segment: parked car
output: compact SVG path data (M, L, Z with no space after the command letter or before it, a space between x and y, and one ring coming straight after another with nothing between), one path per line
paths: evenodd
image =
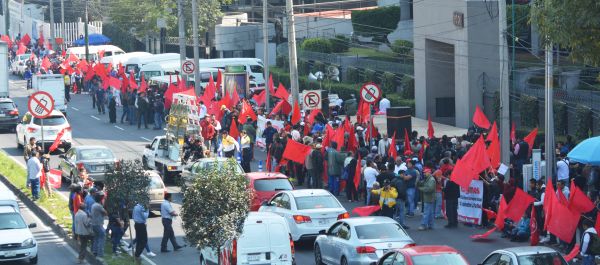
M184 185L188 185L191 183L192 179L202 174L202 171L211 169L212 168L223 168L225 164L228 160L228 158L222 157L212 157L206 158L199 159L190 164L185 166L184 170L182 172L182 178L184 182ZM245 174L243 168L236 161L235 166L235 171L241 174Z
M83 167L85 168L89 176L95 181L104 182L106 171L114 167L118 162L112 150L104 146L91 146L77 146L72 148L64 154L58 155L61 159L58 166L61 171L63 177L67 178L70 182L80 182L79 173Z
M496 250L489 254L480 265L524 265L537 264L560 265L566 265L568 264L560 253L551 248L542 246L523 246L519 247L516 247Z
M399 223L389 217L377 216L370 217L360 217L344 219L333 224L329 229L325 230L319 231L319 235L315 241L314 246L315 263L318 265L326 264L357 265L369 265L374 264L386 253L392 250L415 245L413 240L405 231Z
M59 144L59 148L63 148L65 151L71 148L72 142L72 130L70 125L64 114L57 110L53 110L49 116L43 119L34 118L31 113L27 112L23 117L20 123L16 125L16 138L17 146L20 148L28 144L30 138L35 137L38 145L43 145L48 147L53 144L59 132L64 129L65 131L61 139L61 143ZM42 140L42 123L43 125L43 143Z
M251 211L258 211L263 202L267 201L271 198L278 192L288 190L293 190L293 186L286 175L276 172L253 172L245 174L249 182L249 188L253 195L251 201Z
M19 112L16 105L11 98L0 98L0 129L6 129L11 131L16 130L16 127L19 122Z
M157 171L147 170L143 173L150 178L149 191L150 203L149 201L150 210L156 211L160 211L161 205L164 200L164 196L166 192L166 188L164 183L161 177Z
M11 206L0 206L0 261L27 261L31 264L37 264L38 258L38 254L37 243L30 230L30 228L36 227L35 222L27 225L24 219L19 212Z
M17 198L8 188L0 187L0 206L9 206L13 207L16 211L20 212L20 209L18 203Z
M320 230L329 228L332 224L341 219L349 218L349 214L335 196L325 190L319 189L305 189L299 190L282 191L278 193L271 199L258 209L262 212L272 212L284 217L289 225L293 241L298 241L306 239L313 239L317 237Z
M402 248L387 253L379 259L377 265L424 265L435 264L458 265L469 265L469 264L463 255L457 250L448 246L415 246L413 247Z
M27 60L28 62L32 54L22 54L16 56L10 67L10 70L13 75L17 75L21 76L24 74L25 70L27 67Z
M245 220L242 233L237 239L231 240L217 250L212 248L205 248L201 249L200 260L200 265L215 264L230 264L234 265L243 264L266 264L289 265L294 264L294 244L291 238L289 229L284 218L273 213L259 212L250 212Z

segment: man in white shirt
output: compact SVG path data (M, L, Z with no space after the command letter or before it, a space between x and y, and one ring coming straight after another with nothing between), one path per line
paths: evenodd
M37 150L33 150L31 156L27 162L27 180L30 185L31 189L32 196L34 201L39 199L40 181L42 165L39 158L41 154Z
M584 217L582 221L582 226L585 230L582 237L581 242L582 242L581 246L580 253L583 258L583 265L595 265L595 255L590 252L591 243L592 239L592 234L597 235L597 232L594 227L594 223L590 220Z
M391 107L391 102L386 98L385 93L382 97L382 98L379 103L379 111L384 114L388 113L387 112L387 109Z
M557 179L558 181L563 180L565 180L568 185L569 181L569 162L566 158L564 153L563 155L562 153L558 156L559 160L557 162Z
M391 139L389 138L388 138L387 134L383 133L382 135L382 139L378 141L378 154L382 156L386 156L389 150L389 147L391 143Z
M367 196L366 201L366 205L370 205L371 191L373 188L373 183L377 182L376 181L376 178L379 173L376 169L376 165L372 162L368 162L367 167L365 167L363 174L366 182Z
M177 243L172 226L172 221L173 217L178 216L177 212L173 209L171 204L172 196L171 192L164 195L164 200L161 205L161 213L163 228L163 235L161 243L161 252L170 252L167 248L167 244L169 240L170 240L173 247L175 251L180 249L184 246L181 246Z
M205 115L206 117L207 111L207 107L205 105L203 101L200 101L199 111L199 115L200 119L204 119Z
M394 173L397 175L399 175L399 172L402 171L406 171L407 169L406 163L403 161L401 157L396 157L395 160L395 166Z

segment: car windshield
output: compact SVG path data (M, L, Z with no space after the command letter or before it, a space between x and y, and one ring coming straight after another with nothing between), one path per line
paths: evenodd
M271 191L288 190L292 190L293 188L288 179L278 178L276 179L260 179L255 181L254 183L254 187L256 191Z
M0 102L0 110L11 110L15 109L15 107L13 103L11 102Z
M204 162L200 163L195 172L196 173L197 173L204 170L210 170L214 168L222 169L226 162L227 161L211 161L207 162ZM242 170L240 166L234 166L234 170L235 169L237 173L241 173L242 174L244 173L243 168Z
M144 76L145 79L149 79L156 76L161 76L161 72L159 71L145 71L143 72Z
M378 239L401 238L408 238L408 236L404 230L403 230L399 224L395 223L379 223L375 224L360 225L355 227L358 239L364 240L371 239Z
M520 265L567 265L567 264L558 252L554 252L552 253L546 253L527 255L522 256L518 256L518 260Z
M250 65L250 69L252 73L263 73L263 67L259 65Z
M162 181L159 176L152 176L151 178L150 185L150 189L164 189L164 186Z
M312 209L333 208L340 208L341 206L333 196L328 195L324 196L312 196L296 197L296 202L298 210Z
M459 254L453 253L441 253L437 254L433 254L414 256L412 257L413 265L435 265L439 264L452 265L467 265L466 261Z
M2 213L4 214L0 214L0 230L15 229L20 229L27 228L27 227L22 217L17 213Z
M65 124L67 122L65 118L62 116L50 116L48 117L43 119L43 125L46 126L56 126ZM42 119L34 118L33 121L34 124L42 126Z
M110 150L106 149L84 149L79 151L79 160L86 160L107 159L114 159L114 155L113 154Z

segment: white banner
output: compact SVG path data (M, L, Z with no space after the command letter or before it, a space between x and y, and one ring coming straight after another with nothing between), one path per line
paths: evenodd
M266 125L267 121L271 121L272 127L278 131L282 128L284 127L284 123L285 122L276 120L268 119L264 116L260 115L259 114L257 123L256 142L256 146L262 148L266 148L266 143L265 138L262 137L263 132L266 127Z
M465 223L475 224L477 225L481 224L482 209L483 197L483 182L480 180L473 180L470 185L468 189L461 188L460 194L460 198L458 200L458 220Z

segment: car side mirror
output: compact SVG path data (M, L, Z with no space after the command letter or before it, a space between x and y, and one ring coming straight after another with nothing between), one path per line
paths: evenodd
M28 228L36 228L37 226L37 224L35 223L30 223L28 226Z
M146 144L145 147L147 149L151 149L151 144Z
M326 230L321 230L317 233L319 233L319 235L326 235L327 234Z

